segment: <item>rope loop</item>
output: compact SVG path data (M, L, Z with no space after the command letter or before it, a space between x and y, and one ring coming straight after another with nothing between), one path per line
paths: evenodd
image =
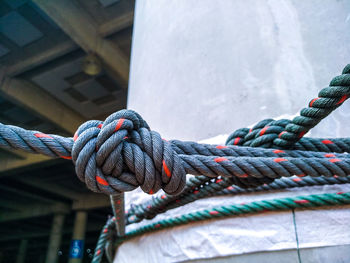
M158 133L150 130L148 125L139 114L131 110L124 110L111 114L104 122L98 121L87 121L79 127L74 137L74 143L72 149L72 159L75 165L76 172L79 179L85 183L89 189L95 192L102 192L108 194L114 194L132 190L140 186L143 191L150 194L157 192L161 187L167 194L178 194L183 190L186 180L186 174L182 161L172 147L170 143L162 139Z
M334 77L331 81L328 87L324 88L319 92L318 97L311 100L307 108L303 108L300 112L300 116L295 117L293 120L285 120L287 119L278 120L268 119L261 121L251 129L244 128L236 131L229 136L226 143L230 145L240 145L254 147L273 148L286 149L296 147L296 145L310 129L316 126L319 122L344 103L350 96L350 63L343 70L341 75Z

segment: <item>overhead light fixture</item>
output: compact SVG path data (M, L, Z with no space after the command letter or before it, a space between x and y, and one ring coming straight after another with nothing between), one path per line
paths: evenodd
M98 75L101 71L102 69L102 65L101 61L99 57L93 53L89 53L85 58L83 62L82 68L84 72L85 73L92 76Z

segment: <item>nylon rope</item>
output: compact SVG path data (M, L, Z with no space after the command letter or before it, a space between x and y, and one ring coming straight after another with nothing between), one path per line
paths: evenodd
M229 178L233 184L243 188L250 188L268 184L281 177L300 176L323 177L345 177L350 175L350 156L344 153L350 152L350 138L303 138L305 134L344 102L350 96L350 65L346 65L341 75L331 79L330 85L319 92L318 97L310 101L308 107L301 110L300 115L291 120L277 120L269 119L261 121L251 129L239 129L229 136L227 146L198 144L193 142L169 141L162 139L159 133L150 130L148 125L139 114L131 110L123 110L112 114L104 122L95 120L83 123L78 129L73 138L22 129L16 126L0 124L0 148L20 149L32 153L38 153L57 158L72 159L78 177L92 191L111 195L133 190L139 186L146 193L153 194L162 189L169 195L180 195L186 188L186 174L210 177L203 180L202 185L208 183L212 177Z
M337 206L350 204L350 192L340 192L336 193L330 193L301 196L281 198L275 199L256 201L248 203L219 206L203 210L177 216L173 218L165 219L140 227L131 231L127 232L125 236L117 238L115 245L119 245L123 242L146 233L169 228L176 226L185 225L194 222L200 222L206 220L221 218L225 218L247 214L258 213L263 213L277 211L294 210L298 208L304 209L308 208ZM102 258L102 253L100 249L107 242L106 235L101 235L98 241L99 246L98 246L96 251L100 251L99 254ZM104 229L107 229L113 222L109 219ZM92 262L97 263L101 262L94 258Z
M290 121L284 120L264 120L250 130L242 129L235 132L227 139L235 145L244 145L265 148L285 148L304 149L303 151L281 151L245 147L202 145L192 142L169 141L163 140L157 132L151 130L147 124L138 113L130 110L123 110L110 115L104 122L98 121L88 121L80 126L73 138L67 138L60 136L25 130L15 126L0 124L0 147L20 149L33 153L39 153L54 157L59 157L73 160L78 178L85 183L90 190L111 195L133 190L139 186L144 192L152 194L162 188L167 194L177 195L185 188L186 174L201 175L212 177L222 176L235 178L235 185L250 187L272 182L276 178L305 174L314 177L322 175L328 177L335 175L343 177L350 174L350 158L340 152L349 152L349 139L321 139L301 138L313 127L343 103L348 97L350 93L350 65L347 65L340 76L334 77L329 86L321 90L318 97L309 103L309 107L302 109L299 116ZM318 151L328 150L336 153L333 158L327 158Z
M299 187L303 187L319 185L323 185L346 184L350 183L350 176L342 178L338 177L319 177L315 178L309 177L302 177L284 178L278 179L271 183L253 188L241 188L232 184L231 178L213 179L202 185L198 186L197 183L198 182L197 177L191 178L189 179L196 187L191 187L189 182L188 185L189 190L178 196L165 195L159 195L139 205L132 205L128 212L126 214L126 223L127 225L140 222L144 219L151 219L159 214L195 201L203 198L217 196L230 195L234 195L248 193L268 191L292 188Z

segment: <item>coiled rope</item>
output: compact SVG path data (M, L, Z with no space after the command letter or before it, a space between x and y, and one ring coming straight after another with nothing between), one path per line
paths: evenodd
M236 204L214 207L213 208L181 215L174 218L164 219L138 228L129 232L125 236L116 238L115 246L119 245L125 241L137 236L147 233L176 226L218 218L224 218L254 213L263 213L275 211L282 211L300 208L314 208L312 207L334 206L350 204L350 192L339 192L337 193L331 193L301 196L258 201L241 204ZM93 263L100 263L103 255L103 249L108 241L107 231L115 226L114 218L111 219L108 219L106 224L103 228L99 237L92 262Z
M273 211L282 211L300 208L307 208L343 205L350 204L350 192L343 193L342 191L338 193L331 193L302 196L282 198L277 199L257 201L241 204L232 204L194 212L178 216L174 218L161 220L138 228L127 233L125 236L117 238L115 245L119 245L123 242L132 238L146 233L168 228L185 224L218 218L224 218L246 214L257 213L263 213ZM98 257L93 259L92 263L99 263L103 254L101 248L104 247L107 241L106 235L101 234L98 241L98 246L94 252L98 251ZM109 219L104 229L106 229L114 223ZM108 232L103 230L102 233Z
M121 242L129 238L148 232L161 229L185 224L195 222L216 218L220 218L232 216L238 216L243 214L273 211L280 211L299 208L306 208L326 206L332 206L350 204L350 192L343 193L342 191L338 193L331 193L302 196L256 201L244 204L234 204L215 207L178 216L173 218L161 220L128 232L124 237L119 237L117 242Z
M271 183L253 188L242 188L232 185L232 181L231 178L224 178L212 179L204 184L200 183L198 187L198 177L190 178L188 183L189 189L180 195L179 196L163 195L157 196L148 201L138 205L132 205L127 214L126 215L126 224L138 223L144 219L151 219L159 214L195 201L207 197L227 195L233 195L256 192L268 191L292 188L322 185L347 184L350 183L350 176L346 177L319 177L315 178L309 177L280 178ZM190 187L190 185L194 185L194 187Z

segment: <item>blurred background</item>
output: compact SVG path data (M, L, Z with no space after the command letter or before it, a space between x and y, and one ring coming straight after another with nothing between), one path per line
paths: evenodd
M0 123L15 125L28 129L68 136L72 136L81 122L90 119L103 119L112 112L126 107L127 88L134 9L134 0L76 0L52 1L0 0ZM92 193L76 177L73 165L70 161L46 158L17 151L7 151L0 149L0 262L34 263L49 262L68 262L69 250L72 239L84 240L83 260L74 259L69 262L89 262L100 231L111 211L109 197Z

